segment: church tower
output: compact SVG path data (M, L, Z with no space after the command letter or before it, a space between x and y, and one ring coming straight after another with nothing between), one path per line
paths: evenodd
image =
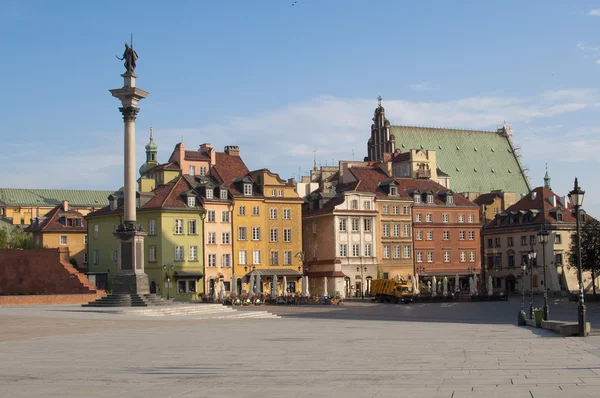
M544 187L549 190L552 190L551 185L551 178L549 175L547 168L547 163L546 166L546 172L544 178Z
M150 130L150 139L149 143L145 146L146 154L146 162L140 167L139 171L142 176L146 173L146 171L158 165L157 156L158 148L157 144L153 140L153 130L151 125Z
M378 99L378 106L375 110L373 119L373 123L371 127L371 137L368 142L367 146L368 152L367 150L368 156L364 159L367 161L380 162L384 161L384 153L393 153L395 150L395 137L390 132L390 122L385 117L385 110L381 104L381 95Z

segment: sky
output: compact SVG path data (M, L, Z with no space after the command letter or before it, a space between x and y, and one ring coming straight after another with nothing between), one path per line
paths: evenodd
M0 186L15 188L118 189L123 185L123 125L118 102L107 90L122 87L123 62L116 59L133 33L133 45L138 55L137 86L151 93L141 103L136 125L137 165L142 166L150 124L159 147L158 160L165 162L180 139L189 150L209 142L221 152L225 145L237 145L249 169L268 168L285 179L307 174L313 163L313 148L320 166L364 157L377 98L380 94L391 124L494 130L505 121L512 125L516 145L520 146L533 186L542 186L546 163L555 193L566 196L576 176L586 193L584 208L593 215L600 216L600 184L596 184L600 157L600 93L597 82L600 75L600 1L513 1L493 2L473 1L327 0L288 0L150 1L125 3L113 0L99 2L4 0L0 2L0 33L3 43L0 55L0 169Z

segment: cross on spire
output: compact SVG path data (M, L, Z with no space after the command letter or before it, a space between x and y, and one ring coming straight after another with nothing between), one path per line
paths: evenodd
M378 106L381 107L382 96L381 98L380 94L377 99L378 99Z

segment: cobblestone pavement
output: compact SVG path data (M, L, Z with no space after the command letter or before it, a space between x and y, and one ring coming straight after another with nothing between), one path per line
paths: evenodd
M582 338L563 338L544 330L513 326L520 303L505 303L428 304L408 306L349 302L339 307L261 307L283 315L282 319L196 319L192 316L172 316L156 318L109 314L72 312L70 306L0 308L0 397L104 397L111 396L134 397L432 397L597 397L600 386L600 336ZM592 318L598 314L593 302L589 309Z

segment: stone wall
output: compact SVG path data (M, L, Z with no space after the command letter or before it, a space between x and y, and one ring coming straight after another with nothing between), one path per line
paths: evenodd
M66 294L44 295L18 295L0 296L0 306L16 306L39 305L73 304L85 304L96 300L106 296L106 292L100 291L99 293L93 294Z

